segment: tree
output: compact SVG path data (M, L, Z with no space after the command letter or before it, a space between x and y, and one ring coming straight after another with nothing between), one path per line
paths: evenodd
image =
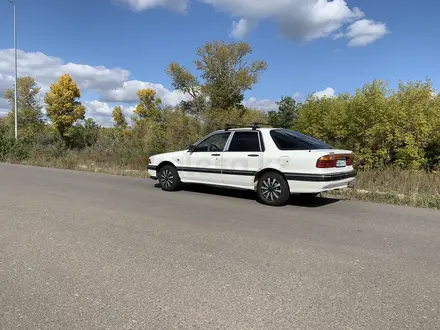
M69 128L69 134L66 134L65 139L69 148L75 148L80 149L93 146L97 141L100 127L96 124L95 120L91 118L87 118L83 123L76 123L73 127Z
M44 123L43 118L42 107L40 104L39 95L41 88L32 77L28 76L29 77L19 77L17 81L17 92L18 100L17 98L18 114L18 125L21 127L35 124L40 125ZM5 90L4 97L8 101L12 108L8 115L8 121L10 126L13 127L15 123L15 97L14 88Z
M115 125L118 129L119 128L125 129L127 126L127 122L122 110L121 106L116 106L113 110L112 114L113 120L115 121Z
M47 114L54 126L63 137L67 131L76 121L85 119L85 108L78 100L81 96L80 90L76 83L69 74L64 74L57 82L51 85L50 90L45 97L46 108Z
M6 117L0 117L0 136L4 135L9 131L8 122Z
M140 119L148 119L157 120L160 115L160 106L162 102L161 99L156 97L156 91L151 89L142 89L137 92L138 99L140 99L140 103L135 107L134 114Z
M228 108L243 108L242 102L244 98L244 92L251 89L254 84L257 83L262 72L266 70L267 64L263 61L256 60L250 63L246 62L246 57L252 53L251 47L246 42L232 43L216 42L208 42L197 50L196 54L200 58L194 61L197 70L201 72L200 78L205 82L201 84L198 79L185 68L178 63L172 62L165 72L171 77L173 87L178 90L189 95L192 98L182 104L183 108L188 111L194 113L200 113L208 108L218 110L224 110Z
M397 89L389 99L389 103L387 111L394 114L388 124L393 134L393 150L397 157L396 164L415 169L422 167L429 167L428 160L431 156L427 158L426 151L431 150L440 131L440 105L433 95L433 89L431 81L429 79L424 82L419 81L404 83L400 82Z
M274 127L286 128L291 129L295 124L297 117L298 105L296 101L291 97L286 97L282 96L280 101L277 102L278 107L278 111L271 111L268 113L269 123Z

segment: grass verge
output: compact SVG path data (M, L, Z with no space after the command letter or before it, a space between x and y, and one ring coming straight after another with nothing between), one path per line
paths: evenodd
M359 200L380 203L403 205L424 208L440 209L440 173L427 173L423 171L410 171L393 168L382 169L384 170L358 172L354 189L347 189L336 191L332 191L322 194L327 197L338 198L346 200Z

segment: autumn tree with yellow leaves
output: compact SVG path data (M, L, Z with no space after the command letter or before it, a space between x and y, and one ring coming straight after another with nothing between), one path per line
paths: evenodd
M115 123L115 127L118 128L124 129L127 128L127 122L122 110L122 108L121 106L117 106L113 109L112 113L112 117Z
M64 74L57 82L51 85L50 90L45 96L45 99L47 115L51 121L53 125L59 132L61 136L65 136L66 132L77 121L85 119L85 108L78 99L81 97L80 89L76 83L69 74Z
M160 106L162 102L160 98L156 97L156 91L152 89L142 89L137 92L137 95L140 101L135 110L134 111L134 115L139 119L148 119L157 120L160 115Z

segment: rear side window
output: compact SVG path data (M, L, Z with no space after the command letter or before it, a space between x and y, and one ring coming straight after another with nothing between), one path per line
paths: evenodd
M231 143L227 151L234 152L259 152L260 148L259 137L258 132L235 132L232 138Z
M328 149L333 149L333 147L329 145L324 142L314 138L291 130L283 129L279 129L277 130L271 130L270 133L271 136L278 149L283 150L305 150Z

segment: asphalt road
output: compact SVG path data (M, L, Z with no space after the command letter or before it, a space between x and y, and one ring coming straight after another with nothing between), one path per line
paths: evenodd
M314 205L303 205L294 201L286 207L276 208L261 205L253 200L254 194L196 187L181 192L167 193L156 187L153 180L0 164L0 329L343 329L440 329L440 212L436 211L354 202L319 200Z

